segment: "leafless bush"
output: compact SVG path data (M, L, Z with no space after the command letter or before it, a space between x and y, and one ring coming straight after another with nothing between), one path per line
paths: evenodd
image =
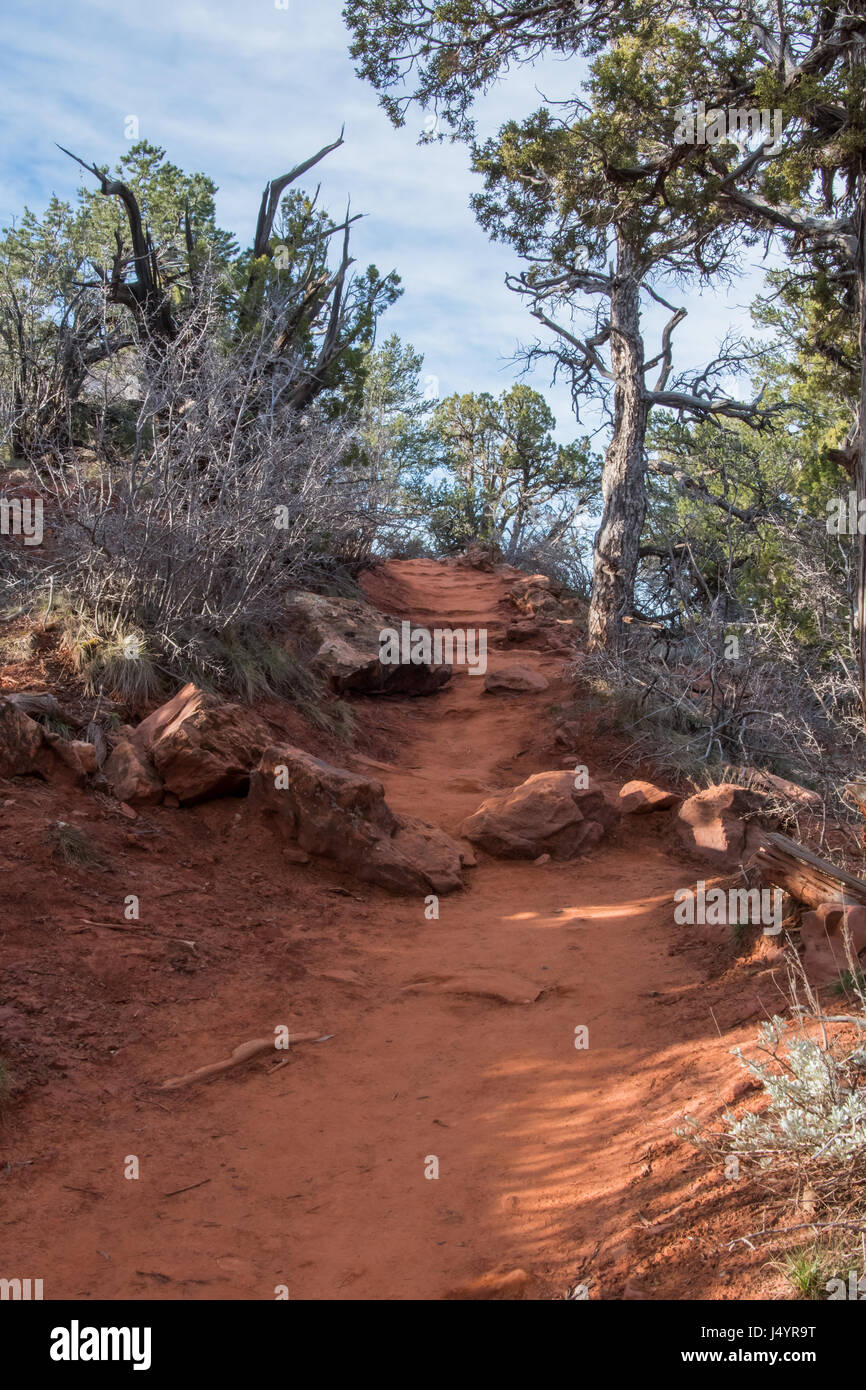
M279 620L284 593L297 586L321 584L368 555L381 520L380 502L346 461L351 437L314 408L300 412L289 402L296 372L276 366L268 355L267 326L254 346L228 349L218 333L216 317L207 306L187 322L184 334L157 354L140 354L142 398L131 413L132 448L120 448L105 435L93 450L56 449L39 460L40 481L58 530L41 564L40 583L67 597L82 620L83 641L127 647L134 657L145 646L150 660L171 671L224 677L250 633L260 636Z
M596 653L582 658L576 670L582 683L605 702L612 720L634 737L626 756L651 756L680 774L702 781L719 779L720 769L759 767L819 790L837 812L845 807L844 791L866 752L858 714L856 685L845 661L828 659L827 653L804 650L780 623L754 620L738 623L736 634L708 623L693 625L675 639L650 628L636 628L627 648L619 654ZM734 634L738 646L729 645Z
M820 791L830 812L847 818L846 786L857 774L866 753L857 689L856 660L844 586L824 527L800 523L796 529L776 521L774 535L785 560L785 602L777 605L763 594L746 603L734 569L716 571L712 591L703 579L700 566L683 554L667 573L665 603L674 608L665 621L631 621L624 650L616 654L597 653L582 658L577 669L585 686L605 703L612 721L634 736L626 755L646 755L697 782L735 780L738 768L762 768Z
M521 546L511 560L514 565L531 573L543 574L576 595L588 600L591 592L591 561L592 547L591 538L576 528L572 529L558 539L551 540L549 536L541 535L530 537L527 543Z

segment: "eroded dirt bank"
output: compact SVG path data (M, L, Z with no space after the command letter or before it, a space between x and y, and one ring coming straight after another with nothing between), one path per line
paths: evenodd
M28 817L59 814L56 790L14 790L4 806L6 1023L23 1038L35 1032L34 1067L42 1082L3 1124L1 1181L4 1267L44 1280L46 1298L271 1298L282 1284L293 1298L439 1299L468 1292L554 1299L584 1281L595 1298L745 1298L773 1291L760 1255L727 1242L750 1228L744 1196L671 1133L683 1111L712 1115L739 1073L728 1049L753 1038L755 1018L779 1007L781 984L765 964L738 962L672 921L671 894L696 876L669 847L657 816L631 817L586 860L562 864L479 858L465 892L440 899L438 921L425 918L425 903L356 885L326 863L286 864L277 845L238 799L144 816L129 825L79 794L69 815L96 831L114 871L28 877ZM543 693L495 697L465 671L438 695L382 705L382 736L373 768L395 810L421 816L454 834L487 793L559 765L550 710L568 695L560 657L522 647L518 658L552 682ZM424 623L489 629L493 663L504 632L503 577L426 561L393 562L367 581L372 599ZM280 1025L334 1036L291 1050L286 1066L261 1058L209 1084L165 1094L153 1084L208 1062ZM146 931L115 930L125 893L139 894ZM593 777L614 776L589 746L583 755ZM575 1028L589 1027L589 1049L575 1049ZM371 760L346 753L344 763L370 772ZM134 1154L140 1177L123 1176Z

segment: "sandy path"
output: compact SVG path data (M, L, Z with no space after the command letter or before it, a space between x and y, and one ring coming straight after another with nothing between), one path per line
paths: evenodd
M594 1293L621 1298L647 1225L677 1206L701 1173L697 1160L669 1143L676 1114L732 1076L727 1050L749 1009L727 998L726 1041L720 1044L709 1009L701 950L682 950L682 931L671 924L671 894L695 875L671 857L651 818L637 818L585 863L538 865L481 858L465 893L441 899L439 921L425 920L424 904L365 890L361 906L345 898L333 933L325 922L305 978L288 986L263 981L261 998L238 1000L229 982L145 1063L131 1094L106 1101L97 1122L69 1113L49 1171L22 1175L4 1208L5 1242L23 1273L45 1274L47 1297L272 1298L279 1284L294 1298L440 1298L495 1269L525 1269L529 1297L561 1297L594 1248ZM404 704L413 736L383 776L390 803L454 831L489 788L508 786L558 761L550 752L549 710L565 693L560 660L545 653L491 651L491 660L518 660L546 673L553 684L542 695L501 697L484 694L482 680L461 672L441 695ZM393 565L370 585L422 623L488 627L494 646L503 629L501 577L413 560ZM144 1084L225 1056L239 1042L267 1031L272 1017L298 1031L320 1027L334 1039L301 1047L273 1074L261 1060L212 1084L155 1098ZM526 1005L442 992L441 976L499 981L503 975L525 981L537 1000ZM684 1292L681 1260L650 1296L712 1297L710 1285ZM139 1156L142 1177L132 1182L118 1176L126 1154ZM654 1184L651 1147L676 1154ZM573 1046L577 1026L589 1026L589 1050ZM440 1176L424 1177L434 1156Z

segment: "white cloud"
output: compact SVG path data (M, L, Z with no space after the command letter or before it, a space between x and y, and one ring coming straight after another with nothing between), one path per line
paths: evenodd
M449 144L417 146L423 118L414 112L406 129L393 130L369 87L354 76L338 0L291 0L285 11L269 0L150 0L145 4L122 0L40 0L6 0L5 78L0 103L7 138L0 166L0 219L6 224L26 203L39 209L52 191L72 198L80 172L54 147L57 140L88 160L114 163L124 148L124 120L137 115L142 137L166 147L171 158L185 168L205 170L219 185L218 218L244 242L250 240L263 184L333 139L345 122L347 143L307 177L322 184L321 202L336 213L351 196L353 210L368 214L355 230L352 247L359 263L400 271L406 293L383 322L383 331L397 331L426 355L426 370L440 378L440 390L502 390L519 371L506 365L519 343L534 338L532 320L502 282L517 260L506 248L491 244L476 225L468 204L476 182L467 168L466 149ZM493 131L506 116L531 111L539 102L538 90L561 96L578 84L579 67L558 61L518 70L480 104L482 127ZM729 325L734 306L748 301L759 282L752 277L752 288L696 300L678 335L680 351L700 361ZM550 394L563 438L574 432L567 389L561 386ZM544 390L547 379L540 372L534 383Z

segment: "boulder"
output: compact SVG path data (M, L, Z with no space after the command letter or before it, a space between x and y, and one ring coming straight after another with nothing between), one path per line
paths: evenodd
M640 814L671 809L680 803L681 798L672 792L668 792L646 781L633 780L623 786L619 793L619 803L622 814Z
M516 664L509 664L487 672L484 681L484 690L491 693L511 692L515 693L532 692L540 692L546 690L549 684L545 677L529 668Z
M801 926L801 943L804 948L802 962L810 981L818 985L838 980L841 975L852 968L845 945L844 935L847 929L855 967L860 952L866 950L866 908L859 906L845 906L839 903L827 903L803 915Z
M461 870L468 858L462 848L442 831L416 819L396 815L387 804L381 782L328 764L296 746L274 745L266 749L251 780L250 806L272 820L278 832L307 852L329 858L361 880L374 883L396 893L447 893L463 886Z
M43 728L7 698L0 698L0 777L7 778L34 773L40 770L37 765L40 752L43 746Z
M333 598L299 591L288 596L286 603L290 627L310 655L311 668L327 682L335 693L427 695L437 692L450 679L451 669L448 665L409 661L405 663L383 663L380 659L383 633L387 630L401 631L400 620L385 615L367 603L344 598Z
M772 799L768 794L729 783L709 787L687 799L680 807L675 822L678 842L685 851L724 870L734 869L748 860L763 841L762 829L756 818Z
M174 698L161 706L136 728L131 740L138 752L146 754L167 791L176 796L181 804L190 804L207 799L243 792L249 786L250 772L273 737L264 721L248 708L224 701L188 683Z
M114 795L120 802L130 805L141 804L157 804L162 800L164 788L161 780L148 755L129 738L121 738L116 743L102 770Z
M70 740L68 745L72 754L79 764L86 775L93 775L97 773L100 765L99 750L95 744L84 740Z
M619 813L602 791L575 788L573 774L566 772L544 772L533 776L512 790L489 797L461 826L461 834L495 857L536 859L547 852L555 860L570 860L593 848L618 821Z

